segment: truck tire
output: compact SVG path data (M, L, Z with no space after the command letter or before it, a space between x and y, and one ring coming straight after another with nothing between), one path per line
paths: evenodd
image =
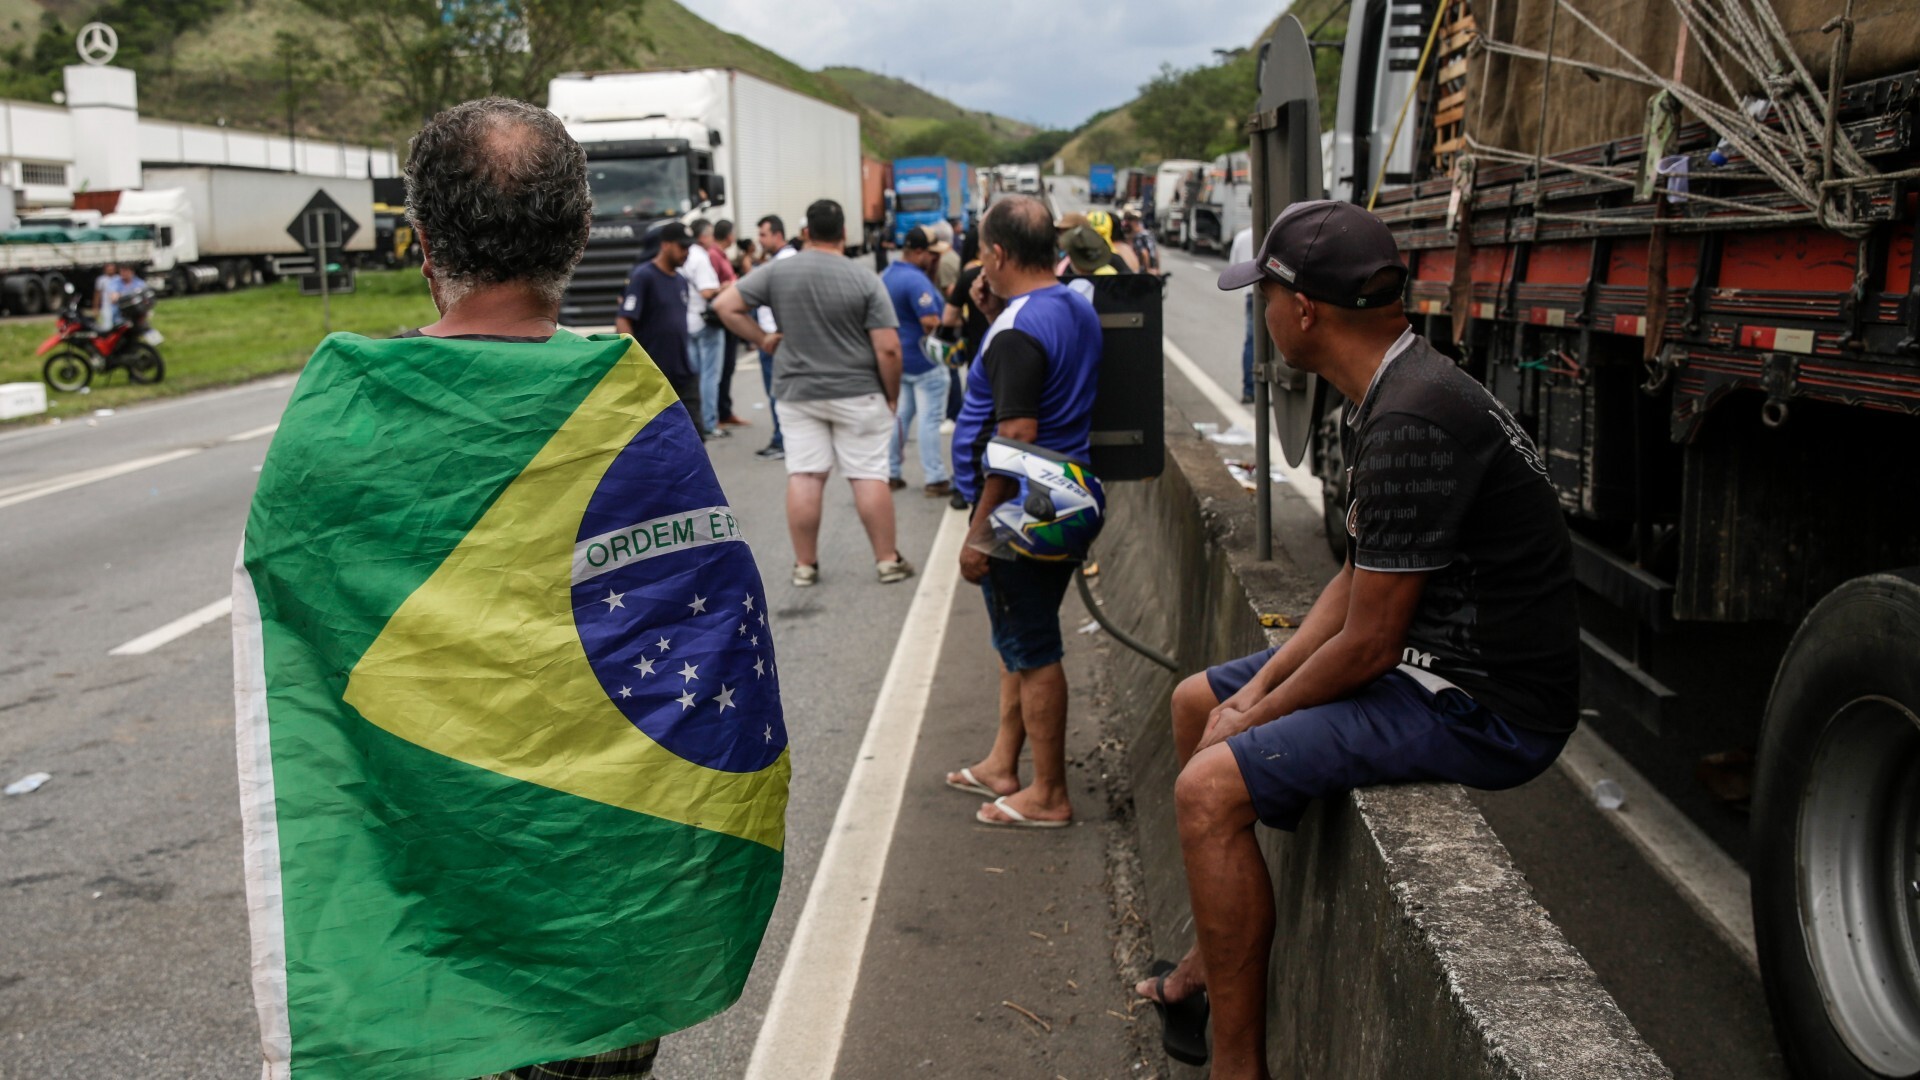
M1319 459L1317 471L1322 481L1323 529L1330 553L1336 562L1344 564L1348 551L1347 517L1349 508L1347 473L1339 436L1340 420L1344 410L1336 407L1323 417L1315 435L1315 451Z
M24 276L16 279L18 283L17 293L10 304L16 314L31 316L42 314L46 309L46 292L44 282L36 276Z
M230 292L234 291L240 287L239 271L233 259L220 260L218 264L219 278L219 286L221 291Z
M1797 629L1777 674L1764 721L1752 809L1752 894L1757 946L1775 1030L1794 1075L1812 1078L1920 1077L1920 597L1920 568L1853 579L1823 598Z

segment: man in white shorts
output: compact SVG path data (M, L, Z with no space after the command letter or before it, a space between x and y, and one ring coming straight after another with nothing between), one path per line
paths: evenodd
M807 209L806 245L797 256L765 264L719 295L713 306L731 332L773 358L773 392L786 450L788 524L795 555L793 585L806 588L819 582L818 536L826 478L836 462L852 488L857 511L870 542L880 583L907 580L915 570L897 551L894 509L889 485L889 454L903 366L895 310L877 275L845 256L844 210L833 200L818 200ZM771 308L779 330L768 334L757 322L751 309L763 305Z

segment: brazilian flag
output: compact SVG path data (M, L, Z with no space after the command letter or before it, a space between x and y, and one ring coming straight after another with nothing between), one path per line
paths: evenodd
M303 372L263 466L235 576L236 703L254 984L267 1077L455 1080L632 1045L694 1024L729 1006L741 992L779 889L789 764L765 594L749 550L691 423L659 369L628 337L559 334L549 343L331 335Z

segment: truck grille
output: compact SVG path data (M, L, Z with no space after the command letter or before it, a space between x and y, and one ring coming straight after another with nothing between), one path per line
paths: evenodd
M564 295L561 310L561 323L570 326L607 326L612 324L629 275L644 256L651 256L654 249L640 239L615 239L589 240L584 254ZM634 231L640 237L647 235L647 229L636 227Z

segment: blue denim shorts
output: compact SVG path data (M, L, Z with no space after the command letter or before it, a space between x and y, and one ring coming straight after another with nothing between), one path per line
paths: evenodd
M1023 558L1010 559L990 558L988 574L980 583L990 618L993 644L1009 673L1037 669L1059 662L1065 653L1058 615L1066 590L1080 567L1078 563L1052 563Z
M1401 782L1444 781L1486 790L1510 788L1534 779L1554 761L1569 736L1515 727L1459 689L1427 690L1406 674L1395 669L1346 699L1294 712L1227 739L1261 822L1278 829L1293 830L1312 799L1334 797L1358 787ZM1218 700L1224 700L1245 685L1273 653L1269 650L1208 669L1207 680Z

